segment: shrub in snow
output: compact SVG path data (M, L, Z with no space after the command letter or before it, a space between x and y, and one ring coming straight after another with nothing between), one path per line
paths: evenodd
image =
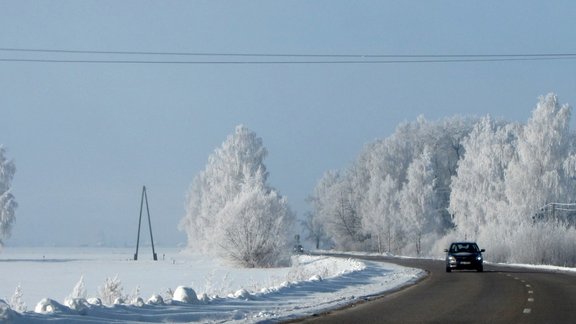
M174 293L174 291L170 288L168 288L165 292L164 302L166 303L170 303L173 297Z
M137 306L141 307L144 303L143 299L140 296L140 287L138 286L137 285L131 297L130 298L131 304Z
M319 275L313 275L309 280L309 281L318 282L323 280L321 276Z
M230 285L231 281L229 273L225 273L221 278L219 282L216 282L214 279L215 273L213 269L204 279L204 286L203 291L207 294L211 294L212 298L216 298L220 295L225 295L231 290Z
M86 315L88 311L89 307L88 302L86 299L82 298L67 298L64 304L72 310L76 311L79 315Z
M107 278L104 286L99 288L99 296L102 302L107 305L111 305L116 304L117 299L124 300L123 289L121 282L119 280L117 274L113 279Z
M0 299L0 322L5 322L9 323L17 317L20 315L16 312L17 311L12 310L8 304L3 300Z
M95 297L87 299L87 302L91 305L98 306L102 306L102 302L100 298Z
M81 276L79 280L74 287L72 292L71 293L67 298L68 299L78 299L76 298L86 299L87 297L87 291L85 287L83 276Z
M253 299L253 295L245 289L240 289L234 293L234 297L237 298L241 298L247 300Z
M115 299L113 303L113 305L120 305L125 304L125 302L124 298L120 297L119 297Z
M245 184L243 191L227 204L218 215L225 221L219 226L217 234L219 238L218 244L225 253L226 257L242 266L251 268L258 267L270 267L282 265L287 265L289 260L287 238L284 237L291 221L291 213L287 205L287 201L276 192L267 188L260 182Z
M154 294L148 299L147 304L154 305L162 305L164 304L164 300L163 300L162 296L158 295L159 294Z
M34 312L42 314L48 314L58 312L65 312L69 309L67 307L53 300L48 298L43 298L36 306Z
M12 297L11 296L10 305L11 309L17 312L21 313L26 311L27 307L25 303L23 302L22 297L23 295L22 290L20 285L19 284L16 288L14 293Z
M174 292L172 299L175 301L186 303L196 303L198 302L198 298L196 292L191 288L190 287L178 286Z
M205 293L201 293L198 297L198 300L202 302L206 302L210 301L210 300L209 296Z
M143 299L140 297L136 297L136 298L132 300L132 305L139 307L141 307L145 304Z

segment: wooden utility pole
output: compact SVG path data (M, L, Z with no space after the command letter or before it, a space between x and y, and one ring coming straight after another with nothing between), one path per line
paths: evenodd
M146 208L148 219L149 228L151 244L152 248L153 256L153 260L157 262L157 255L155 252L153 238L152 228L150 216L149 207L146 190L146 186L143 186L141 198L140 214L139 216L138 231L136 248L136 252L134 255L134 260L138 260L138 255L140 236L141 225L143 206L144 202L146 202Z

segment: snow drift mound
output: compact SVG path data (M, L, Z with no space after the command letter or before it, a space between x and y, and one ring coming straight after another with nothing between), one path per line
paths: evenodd
M10 308L10 307L4 300L0 299L0 322L8 322L8 323L18 317L20 314Z
M76 312L81 315L86 315L89 307L88 305L88 301L86 299L82 298L71 298L65 300L65 305Z
M161 295L155 294L148 299L147 304L154 305L164 305L164 300Z
M37 313L46 314L54 313L59 312L69 313L71 309L67 307L50 298L44 298L37 304L34 311Z
M176 301L184 303L191 304L198 303L199 301L196 292L191 288L190 287L178 286L174 292L173 295L173 300Z

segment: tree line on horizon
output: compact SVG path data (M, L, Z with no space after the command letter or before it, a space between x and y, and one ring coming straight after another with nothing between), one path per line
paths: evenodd
M416 121L401 123L392 135L367 144L352 164L343 169L327 171L317 183L308 199L310 210L301 221L308 238L313 241L317 249L334 249L346 251L362 251L419 256L439 256L450 241L476 241L487 250L487 258L496 262L514 262L576 266L576 134L570 130L571 107L559 104L556 94L549 94L540 98L529 120L524 124L498 120L488 116L480 118L453 117L431 122L420 116ZM194 177L186 196L186 212L178 228L187 233L189 248L225 257L245 267L272 267L288 264L294 242L297 219L286 198L268 183L268 172L264 163L267 153L261 138L245 126L239 125L209 157L205 169ZM5 157L5 149L0 145L0 242L9 237L17 205L10 189L15 170L14 163Z

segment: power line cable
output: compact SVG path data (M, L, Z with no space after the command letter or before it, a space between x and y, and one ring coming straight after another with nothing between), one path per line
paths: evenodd
M120 55L152 55L175 56L218 56L241 57L305 57L328 58L491 58L538 57L575 57L576 53L535 53L513 54L297 54L275 53L235 53L201 52L164 52L142 51L108 51L86 50L47 49L38 48L0 48L0 51L9 52L53 53L70 54L97 54Z
M170 64L183 65L187 64L192 65L219 65L274 65L319 64L405 64L428 63L462 63L485 62L500 62L523 61L540 61L567 60L576 59L576 56L573 57L535 57L513 58L497 58L475 59L432 59L416 60L412 59L402 60L335 60L291 61L207 61L186 61L164 60L89 60L67 59L35 59L13 58L0 58L0 62L48 63L107 64Z
M295 54L273 53L219 53L197 52L160 52L138 51L107 51L52 49L32 48L0 48L0 52L46 54L101 55L148 56L182 56L205 57L205 60L192 60L188 61L163 59L159 60L106 59L91 59L27 58L16 57L8 58L0 58L0 62L56 63L119 64L226 64L230 65L253 64L380 64L435 63L460 63L483 62L528 61L542 61L576 59L576 53L535 53L513 54L392 54ZM258 58L261 60L212 60L216 57L253 58ZM262 60L262 58L285 58L285 60Z

